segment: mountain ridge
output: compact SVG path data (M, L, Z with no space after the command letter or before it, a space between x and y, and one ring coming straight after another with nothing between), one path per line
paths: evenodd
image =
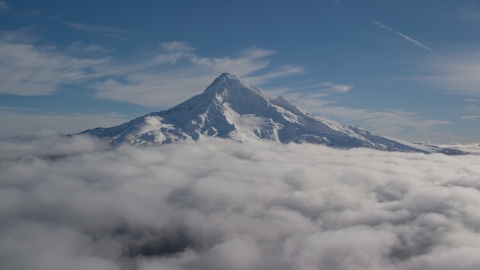
M198 140L210 136L245 141L253 139L265 139L285 143L289 142L322 144L333 147L346 149L360 147L391 151L456 154L464 154L460 151L431 145L420 145L373 134L363 129L342 124L337 122L312 115L298 108L290 103L281 96L272 99L262 93L258 87L250 85L229 73L222 73L201 93L167 110L152 113L139 117L121 125L109 128L97 128L84 131L79 134L87 134L105 139L115 146L125 143L137 145L160 145L186 139Z

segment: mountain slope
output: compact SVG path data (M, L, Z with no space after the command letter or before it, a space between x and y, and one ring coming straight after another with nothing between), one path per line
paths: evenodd
M154 112L118 126L107 128L97 128L81 132L105 139L115 145L126 143L138 145L159 145L185 139L197 140L207 136L212 136L243 141L253 139L265 139L284 143L293 142L299 143L304 142L319 144L340 148L364 147L383 150L409 152L421 152L425 153L438 152L449 154L461 154L461 151L431 146L418 145L376 135L357 127L353 127L329 120L314 116L299 109L280 96L274 99L265 96L257 87L249 85L239 79L234 75L227 73L223 73L202 93L170 109L158 112Z

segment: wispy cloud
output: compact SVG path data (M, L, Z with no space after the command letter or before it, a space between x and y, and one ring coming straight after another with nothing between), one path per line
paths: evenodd
M171 42L161 43L159 46L162 50L172 52L191 52L195 50L195 49L185 42L177 41L175 42Z
M375 25L382 29L393 32L394 33L408 41L427 50L431 52L433 52L433 50L425 45L414 39L404 34L394 30L391 28L376 20L373 20L374 24Z
M480 118L480 115L474 115L470 116L462 116L461 119L464 120L469 120L473 121L477 119L478 118Z
M265 92L273 97L279 95L286 96L290 95L295 100L302 97L313 98L318 98L330 96L340 94L346 93L353 89L355 85L349 84L342 84L331 82L325 82L317 83L309 80L305 81L291 84L286 84L279 88L270 88L264 89Z
M4 10L8 10L10 9L9 4L7 1L0 1L0 11Z
M252 84L259 84L259 85L267 82L273 79L288 76L305 72L304 68L300 66L290 65L288 65L283 67L278 70L255 76L249 76L242 78Z
M263 72L270 64L268 57L275 52L255 47L243 50L234 56L224 57L204 57L194 53L194 49L186 43L173 42L160 44L160 51L151 53L147 59L121 67L124 71L116 77L95 85L99 97L130 102L148 106L159 107L171 106L201 92L206 87L222 72L230 72L246 79L250 82L254 81L261 84L273 79L299 73L304 69L300 66L290 65L283 67L274 68L273 71ZM255 72L258 75L252 76Z
M353 85L349 85L337 84L330 82L325 82L318 84L318 86L321 89L328 89L335 93L345 93L349 91L354 87Z
M115 49L113 48L98 44L89 44L77 41L73 43L64 50L64 52L74 55L101 55L113 52Z
M420 112L411 112L395 109L380 111L344 107L335 105L335 101L329 101L325 100L325 95L321 93L308 93L288 92L281 95L299 107L315 115L336 120L351 125L360 126L375 133L410 140L416 140L427 137L432 139L431 132L436 126L441 125L450 124L450 122L445 120L426 119Z
M50 46L42 46L36 45L35 40L29 39L18 33L3 33L0 39L0 93L16 95L40 95L51 94L65 85L74 84L95 89L97 97L133 103L160 108L172 106L200 92L212 82L214 78L223 72L230 72L261 84L277 78L299 73L303 71L302 67L294 65L271 67L269 57L276 52L254 47L243 50L233 56L219 57L206 57L196 54L194 48L185 42L169 42L160 44L157 48L146 50L134 56L135 60L117 59L108 56L109 49L99 45L91 44L75 43L65 49L61 49Z
M409 75L405 78L418 81L427 84L437 91L455 95L463 95L471 98L480 96L480 51L476 48L469 50L464 48L461 52L443 53L441 58L437 57L433 58L428 57L424 58L406 59L411 60L408 64L411 75Z
M130 40L122 35L124 35L128 33L129 32L119 29L110 27L94 25L78 23L70 22L65 22L65 24L75 29L93 33L95 33L115 38L125 40Z
M103 57L97 58L81 58L66 54L61 52L58 48L50 46L37 46L33 45L34 40L17 33L3 33L0 37L0 80L2 83L0 86L0 93L16 95L41 95L50 94L57 90L59 86L66 84L79 83L106 75L108 71L103 69L109 60Z

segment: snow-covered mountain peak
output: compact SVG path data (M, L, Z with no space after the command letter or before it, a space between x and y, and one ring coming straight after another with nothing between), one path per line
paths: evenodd
M240 79L235 75L234 74L227 72L225 72L221 74L218 78L219 79L223 79L223 78L227 79L238 80Z
M303 111L290 103L281 96L271 99L262 93L258 87L250 85L230 73L222 73L203 92L167 110L151 113L115 127L107 128L97 128L81 132L105 139L115 145L126 143L138 145L159 145L185 139L199 140L208 136L234 139L240 141L265 139L285 143L289 142L322 144L339 148L364 147L383 150L426 153L439 152L454 154L461 152L456 150L415 144L375 135L362 129L348 126L337 122L317 117Z
M230 73L223 73L212 82L203 93L209 95L216 94L214 95L233 96L258 95L262 99L270 99L264 95L258 87L250 85L245 82L241 80L236 76Z

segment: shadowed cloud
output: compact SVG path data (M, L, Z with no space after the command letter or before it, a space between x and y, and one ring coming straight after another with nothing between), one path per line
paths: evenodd
M479 225L480 187L477 182L480 173L478 156L455 156L394 153L364 149L342 150L307 144L281 144L270 142L253 142L245 143L216 139L195 142L187 141L160 147L143 148L128 146L110 149L98 141L86 137L25 138L21 141L0 141L0 269L11 269L277 269L474 269L480 267Z

